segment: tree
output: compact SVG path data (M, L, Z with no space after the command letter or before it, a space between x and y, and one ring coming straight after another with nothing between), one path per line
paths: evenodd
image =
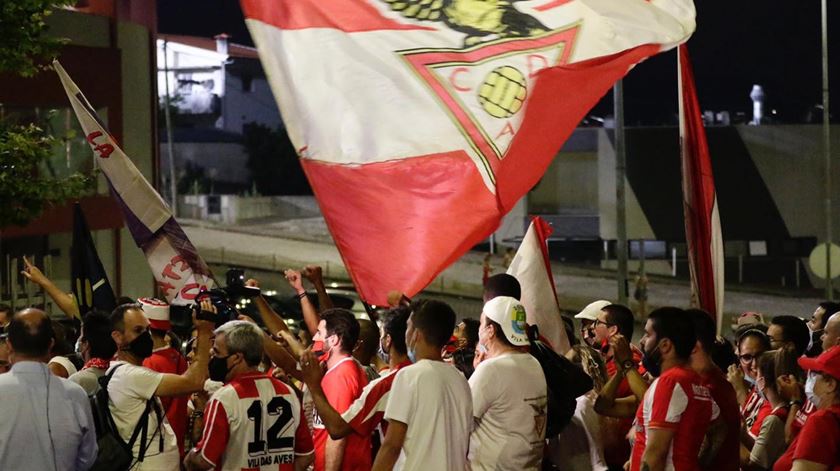
M5 116L0 121L0 202L0 229L9 225L25 225L39 216L47 205L62 203L69 199L79 197L93 189L94 175L73 174L64 178L50 177L47 167L56 139L45 130L44 126L31 123L18 123ZM5 44L0 50L0 72L8 72L29 77L48 67L49 59L57 55L60 47L66 40L45 36L46 26L45 19L54 8L75 3L70 0L14 0L0 2L0 34Z
M44 177L42 166L51 154L55 139L47 134L39 127L33 124L25 125L13 125L0 120L0 201L4 202L0 207L0 227L11 225L25 225L40 214L46 205L60 203L83 194L91 189L93 178L77 173L63 179Z
M259 193L265 195L311 195L312 192L293 146L284 129L273 130L263 125L256 123L248 123L243 130L243 141L248 157L248 165Z
M0 36L5 44L0 49L0 71L12 72L25 77L29 77L48 67L49 60L56 56L60 47L66 40L43 35L47 31L46 19L54 8L74 4L75 0L11 0L0 3Z

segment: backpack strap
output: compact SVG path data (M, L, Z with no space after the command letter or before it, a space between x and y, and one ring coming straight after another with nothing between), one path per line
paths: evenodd
M159 434L159 450L163 453L163 434L158 432L162 426L160 411L154 397L146 401L146 406L137 423L127 444L128 450L132 450L139 436L141 445L139 448L139 455L136 457L138 462L142 462L144 458L149 445L143 446L147 442L148 434L148 420L150 412L154 409L158 422L158 430L155 432ZM109 373L99 379L101 387L107 397L108 392L107 388L116 370L124 364L120 364L115 366ZM110 425L114 431L118 430L109 407L106 402L107 415Z

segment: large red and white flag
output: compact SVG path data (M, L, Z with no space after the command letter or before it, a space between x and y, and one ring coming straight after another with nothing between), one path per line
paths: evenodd
M504 0L241 0L247 23L289 133L344 262L363 299L374 304L385 304L388 290L397 289L411 295L421 290L441 271L498 227L502 217L540 178L564 142L587 112L635 63L686 40L696 28L693 0Z
M560 312L548 253L547 240L553 231L550 225L540 217L533 218L521 244L506 272L513 276L521 283L521 302L525 308L527 324L538 326L541 337L548 342L557 353L564 355L571 347Z
M696 297L701 308L711 313L715 319L719 335L721 330L724 298L724 259L723 242L713 172L701 112L698 101L692 69L686 46L681 45L678 52L680 100L680 139L685 227L692 292Z

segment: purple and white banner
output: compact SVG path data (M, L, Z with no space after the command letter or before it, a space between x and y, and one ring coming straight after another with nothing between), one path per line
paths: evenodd
M173 216L170 208L121 149L107 130L93 108L60 64L54 60L53 65L56 70L99 166L107 178L112 194L120 205L127 225L138 247L143 250L161 292L170 304L177 305L191 304L201 288L211 289L215 284L212 274Z

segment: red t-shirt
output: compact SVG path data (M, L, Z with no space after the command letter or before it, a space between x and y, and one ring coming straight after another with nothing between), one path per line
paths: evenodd
M704 385L709 389L712 398L719 408L722 419L727 426L726 436L716 456L707 469L711 471L736 470L739 468L739 450L740 440L739 436L740 422L740 411L736 393L732 385L727 381L726 376L721 370L715 367L713 370L702 376Z
M630 443L626 440L620 440L622 441L604 450L604 457L607 464L612 467L622 467L630 455ZM634 422L632 418L620 419L615 423L618 429L616 436L626 436L632 427ZM634 395L627 379L623 378L618 387L615 398L627 397ZM638 366L638 372L643 375L646 371L641 365L642 356L640 351L631 344L631 351L633 360ZM609 378L618 373L618 366L613 358L610 358L605 365Z
M710 422L718 417L719 411L707 387L703 385L702 379L698 373L688 367L673 367L666 371L652 383L637 411L635 441L631 458L631 471L640 471L642 458L646 445L648 430L652 428L667 428L675 431L671 445L671 449L666 458L666 468L676 471L695 471L699 469L697 457L706 431Z
M827 465L829 470L840 471L840 406L833 406L828 409L816 410L810 415L799 433L794 439L786 451L774 465L773 471L789 471L794 461L800 459Z
M365 372L351 356L340 361L325 373L321 383L322 388L329 403L338 413L344 413L361 393L368 381ZM364 435L352 434L344 439L347 440L342 465L342 471L369 471L372 465L371 460L371 434ZM315 448L315 471L323 471L325 467L326 444L329 435L318 414L314 410L313 425L313 436Z
M753 385L741 409L741 415L744 419L748 433L754 439L758 437L764 418L771 413L772 407L769 402L764 400Z
M213 394L205 409L205 424L201 439L194 450L218 471L293 471L296 456L313 454L313 443L308 427L302 417L300 401L290 387L275 378L259 373L246 373L233 379Z
M177 439L180 454L182 459L185 455L184 445L186 432L188 425L188 405L189 395L174 397L160 397L163 409ZM180 375L187 371L188 366L185 358L180 352L169 346L155 351L143 361L143 366L157 372Z
M805 403L797 410L794 421L791 424L791 435L794 440L798 434L804 426L808 418L811 414L817 410L817 408L810 401L806 399Z

